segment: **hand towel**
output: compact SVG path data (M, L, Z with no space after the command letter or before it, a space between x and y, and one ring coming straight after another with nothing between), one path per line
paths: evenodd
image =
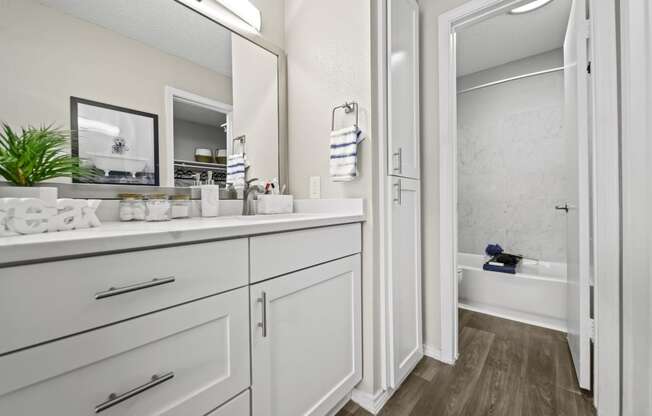
M229 155L227 159L227 178L226 182L232 184L236 189L240 189L244 188L245 184L245 172L247 165L246 157L243 153L237 154Z
M356 127L354 126L331 132L330 145L330 174L333 181L338 182L348 182L353 180L358 176L357 165L357 158L358 144L363 133Z

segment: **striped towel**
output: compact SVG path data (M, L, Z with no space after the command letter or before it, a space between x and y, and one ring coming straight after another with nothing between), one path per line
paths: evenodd
M229 155L227 159L227 183L232 183L236 189L240 189L244 188L245 184L245 172L247 165L246 157L243 153L237 154Z
M330 144L330 174L333 181L338 182L348 182L353 180L358 176L357 165L357 150L360 139L362 133L357 127L353 126L332 132Z

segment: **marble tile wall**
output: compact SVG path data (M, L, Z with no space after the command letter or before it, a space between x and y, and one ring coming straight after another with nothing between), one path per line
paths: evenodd
M458 229L459 251L469 253L483 253L487 243L499 243L509 252L541 260L565 262L566 230L566 218L564 212L555 210L554 205L566 202L567 175L565 151L566 145L563 133L563 73L559 72L507 83L460 95L458 102Z

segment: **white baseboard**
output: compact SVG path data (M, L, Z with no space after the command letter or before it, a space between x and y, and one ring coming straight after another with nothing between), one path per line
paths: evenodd
M358 389L354 389L352 392L351 399L353 401L368 412L377 415L382 409L394 393L394 390L390 389L386 390L381 390L373 394L368 393Z
M426 356L449 365L453 365L455 364L454 360L452 361L443 357L441 350L432 346L425 344L423 345L424 355Z
M463 302L458 302L458 308L488 315L536 326L554 330L565 333L567 333L567 327L565 322L560 319L552 318L547 318L542 316L516 311L510 309L486 305L477 303Z
M326 414L329 416L335 416L340 410L344 408L351 398L352 394L350 393L349 393L330 411Z

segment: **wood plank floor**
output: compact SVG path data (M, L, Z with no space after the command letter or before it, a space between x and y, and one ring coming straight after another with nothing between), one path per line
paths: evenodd
M429 358L424 358L379 414L385 416L477 416L481 415L512 416L595 416L591 398L580 390L573 370L571 357L564 334L554 331L460 309L460 356L455 366L449 366ZM350 401L336 416L367 416L371 414Z

